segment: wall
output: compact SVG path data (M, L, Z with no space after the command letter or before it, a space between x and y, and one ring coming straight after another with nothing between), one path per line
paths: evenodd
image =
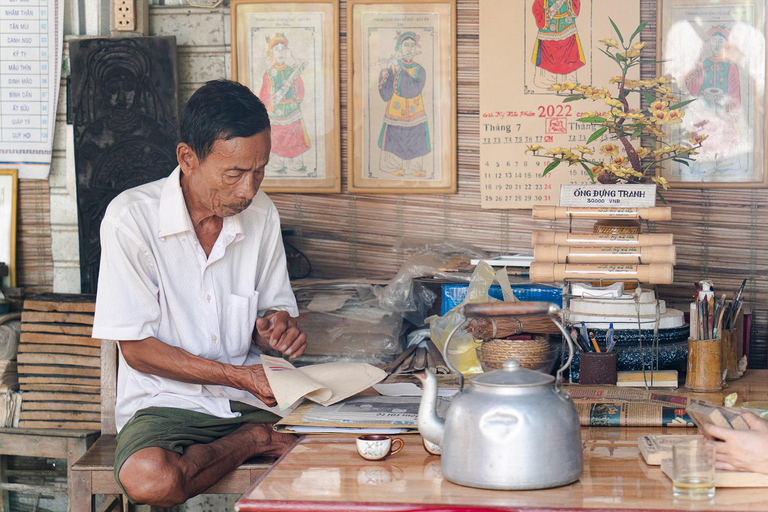
M336 277L389 277L395 273L406 256L392 249L399 237L407 235L422 240L469 242L490 252L530 252L530 230L550 228L554 223L531 221L530 210L480 210L478 125L479 65L478 0L458 0L458 194L441 196L405 195L320 195L276 194L271 196L281 213L284 229L292 229L295 234L289 240L309 256L316 276ZM666 193L675 221L650 227L651 231L674 232L678 255L674 286L659 287L662 297L684 304L694 292L692 283L706 276L715 280L718 293L736 290L743 277L749 278L745 298L756 314L752 365L765 367L768 318L768 233L765 213L768 208L768 190L759 188L726 190L722 189L672 191ZM207 80L230 75L230 24L228 6L210 10L164 5L150 8L150 34L177 36L181 102ZM54 242L54 284L57 291L75 290L74 270L76 246L73 230L76 223L74 200L66 194L64 166L56 157L51 179L52 238ZM346 1L341 1L342 190L346 190ZM654 46L656 1L642 0L642 18L650 22L642 37ZM57 130L56 148L62 144Z

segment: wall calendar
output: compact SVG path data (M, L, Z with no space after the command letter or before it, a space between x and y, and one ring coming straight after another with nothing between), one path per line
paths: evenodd
M550 160L526 153L527 147L538 144L545 148L572 147L585 143L593 131L591 125L576 121L587 112L605 112L609 108L603 101L581 100L567 103L551 89L552 84L569 82L607 88L610 77L618 74L617 66L600 52L599 39L616 38L609 19L613 20L622 32L631 33L640 23L640 0L480 0L480 180L482 208L525 209L537 204L558 204L560 184L588 183L590 179L582 167L560 165L547 175L543 172ZM600 139L590 146L599 149ZM635 79L640 74L635 67Z

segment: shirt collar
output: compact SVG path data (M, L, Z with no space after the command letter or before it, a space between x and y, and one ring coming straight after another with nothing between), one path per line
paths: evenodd
M192 225L186 205L180 183L180 167L177 167L166 180L161 191L159 210L159 222L158 237L164 237L169 236L192 230Z
M180 184L181 172L178 166L166 180L161 191L159 210L160 215L159 222L158 237L165 237L188 231L194 231ZM234 234L234 242L238 242L244 238L244 231L240 214L224 218L222 232Z

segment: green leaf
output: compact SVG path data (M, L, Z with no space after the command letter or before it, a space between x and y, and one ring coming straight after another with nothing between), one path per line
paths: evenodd
M628 61L627 60L627 58L623 55L617 53L615 56L617 61L622 62Z
M546 175L551 171L557 167L561 162L561 160L555 160L549 164L545 169L542 174L542 176Z
M643 22L637 27L635 31L630 38L630 43L646 26L648 22Z
M696 101L696 98L688 100L687 100L673 105L669 107L669 110L675 110L680 108L691 103L691 102Z
M655 95L649 92L645 91L641 93L646 100L649 105L656 101Z
M606 118L598 116L592 116L590 117L584 117L577 119L578 122L589 123L593 124L598 123L602 123L607 121Z
M609 128L605 127L603 127L592 133L592 134L587 141L586 144L588 144L594 141L604 134L607 130Z
M618 36L622 44L624 44L624 40L623 37L618 28L612 19L609 16L609 20L614 29Z
M644 129L644 126L642 125L638 125L631 135L631 139L635 139L641 135Z
M563 103L566 103L578 100L585 99L585 96L582 94L577 94L575 95L571 95L563 99Z
M684 166L688 166L690 165L687 161L677 158L676 158L671 159L675 162L682 164L686 165Z
M595 180L595 177L592 171L586 164L582 163L581 164L582 166L588 174L591 179L594 183Z

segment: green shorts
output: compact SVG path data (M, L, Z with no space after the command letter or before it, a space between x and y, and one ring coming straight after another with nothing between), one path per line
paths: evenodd
M186 448L192 445L210 443L235 431L244 423L275 423L281 418L270 411L261 410L239 402L230 402L231 411L241 413L240 417L228 418L220 418L207 414L175 408L153 407L139 410L123 427L116 437L117 445L115 453L114 476L123 493L129 498L118 478L119 471L124 463L131 455L144 448L157 447L183 454Z

